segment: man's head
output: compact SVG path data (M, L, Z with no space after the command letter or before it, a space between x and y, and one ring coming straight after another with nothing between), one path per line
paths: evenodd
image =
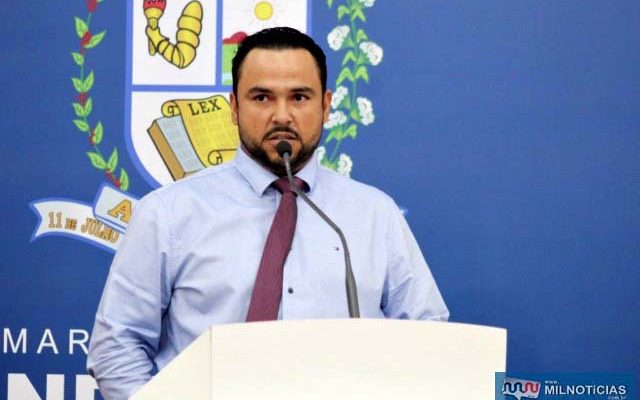
M237 95L237 88L242 65L249 52L255 48L276 50L293 49L305 49L312 55L316 63L323 92L326 91L327 74L326 57L322 49L315 43L311 37L292 28L286 27L276 27L265 29L245 38L239 46L232 62L233 93Z
M331 98L331 93L326 90L326 60L322 49L308 36L292 28L269 28L247 37L239 47L232 66L233 84L233 91L230 95L233 122L238 125L243 148L253 158L278 175L285 175L282 161L274 148L280 140L287 140L292 146L291 160L294 171L300 170L312 155L319 142L323 123L327 120Z

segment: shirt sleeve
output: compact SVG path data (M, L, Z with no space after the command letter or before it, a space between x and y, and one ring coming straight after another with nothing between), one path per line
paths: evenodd
M393 208L387 212L389 217L387 234L388 252L388 270L382 304L382 310L388 318L447 321L449 317L449 312L416 240L399 208L393 203Z
M169 228L165 220L167 216L156 194L152 193L136 204L132 218L124 238L113 260L97 313L89 347L87 366L89 372L96 380L103 397L107 400L125 400L150 379L154 366L153 359L157 352L160 338L162 316L168 304L169 294L168 272L171 241Z

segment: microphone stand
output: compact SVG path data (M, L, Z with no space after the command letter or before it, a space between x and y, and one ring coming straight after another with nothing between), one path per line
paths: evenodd
M350 318L360 318L359 303L358 304L357 288L354 275L352 270L350 256L346 240L340 228L319 208L307 197L305 193L297 188L293 181L293 175L291 170L290 161L291 145L284 140L278 143L277 148L279 154L284 160L290 188L301 198L338 234L344 250L345 268L345 279L346 291L349 314Z

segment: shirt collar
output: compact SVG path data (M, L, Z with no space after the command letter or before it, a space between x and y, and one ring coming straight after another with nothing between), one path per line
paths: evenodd
M232 161L235 165L240 173L245 178L252 188L259 196L263 195L272 182L278 178L274 173L265 168L246 153L240 145L237 150L235 159ZM295 175L306 182L309 188L310 193L314 189L316 182L318 167L317 155L315 153L300 172Z

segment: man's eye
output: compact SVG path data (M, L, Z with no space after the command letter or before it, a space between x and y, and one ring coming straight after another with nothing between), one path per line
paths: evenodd
M268 99L267 95L263 94L259 94L254 97L254 100L258 102L264 102Z
M303 94L296 94L294 95L294 99L297 103L298 102L304 101L308 99L308 96L307 96Z

